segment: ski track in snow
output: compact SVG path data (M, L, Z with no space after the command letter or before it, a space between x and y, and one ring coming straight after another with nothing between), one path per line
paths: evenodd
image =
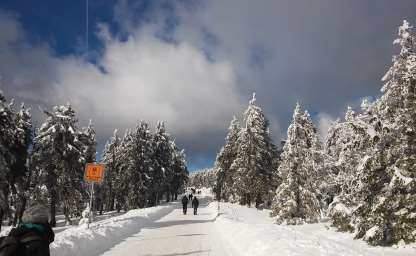
M177 203L176 209L150 226L142 229L139 233L129 237L119 244L115 246L101 256L137 255L144 256L172 256L176 255L221 256L231 255L224 246L222 240L219 239L218 231L213 223L217 216L217 211L213 207L209 207L210 198L202 198L200 201L200 206L198 210L198 215L193 215L193 209L188 207L187 215L183 215L181 203Z

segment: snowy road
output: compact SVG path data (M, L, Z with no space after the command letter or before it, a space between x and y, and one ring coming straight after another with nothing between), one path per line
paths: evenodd
M211 200L208 198L200 199L200 207L197 216L193 215L192 209L188 208L188 215L183 215L180 203L177 203L177 208L169 214L161 219L156 221L149 227L144 228L138 233L125 239L124 241L118 244L102 255L107 256L132 255L139 256L170 256L179 255L224 256L229 255L221 240L215 225L213 223L217 215L216 209L212 207L207 207Z

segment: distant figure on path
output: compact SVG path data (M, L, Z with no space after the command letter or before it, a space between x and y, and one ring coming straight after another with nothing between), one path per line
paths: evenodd
M188 198L186 195L186 194L182 197L183 213L185 216L187 212Z
M38 204L36 204L25 210L22 219L22 224L17 227L12 229L7 237L4 238L0 246L0 255L34 256L50 256L49 244L54 241L54 233L48 222L49 220L49 209L45 206Z
M199 202L196 196L195 196L193 200L192 201L192 206L194 210L194 215L197 215L197 209L199 205Z
M192 202L193 194L191 194L193 193L189 194L189 201Z

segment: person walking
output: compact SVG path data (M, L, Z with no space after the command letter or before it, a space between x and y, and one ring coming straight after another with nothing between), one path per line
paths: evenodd
M186 194L182 197L183 213L185 216L187 212L188 198Z
M191 192L189 195L189 202L192 202L193 194Z
M3 239L0 245L0 256L14 255L21 256L50 256L49 244L54 241L54 233L48 222L49 220L49 209L45 206L40 204L36 204L26 209L22 217L22 224L11 230L8 236Z
M195 195L192 201L192 206L194 210L194 215L197 215L197 209L199 205L199 202L196 196Z

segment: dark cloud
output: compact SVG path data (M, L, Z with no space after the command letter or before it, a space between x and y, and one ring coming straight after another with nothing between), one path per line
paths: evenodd
M390 64L392 55L398 51L391 44L397 33L397 28L405 18L415 25L416 2L411 0L393 1L370 1L296 0L258 1L244 0L178 1L175 5L168 1L158 1L154 4L143 5L124 0L115 5L114 18L124 35L122 41L114 31L108 32L106 24L100 25L99 36L104 46L96 64L87 63L81 56L56 57L48 43L32 45L25 40L25 31L13 15L0 12L0 73L2 77L2 88L8 96L34 105L49 106L70 101L78 111L83 125L90 117L96 122L100 145L111 135L114 128L122 129L133 126L140 118L153 123L160 119L167 120L167 124L179 145L186 149L189 160L193 166L212 163L216 153L223 143L227 127L233 113L241 114L253 91L257 92L258 101L271 121L274 136L277 141L285 136L295 103L299 101L311 112L321 130L325 130L332 119L342 117L347 105L358 106L361 99L367 96L377 96L382 84L380 80ZM143 10L148 10L143 21L136 16L143 14Z

